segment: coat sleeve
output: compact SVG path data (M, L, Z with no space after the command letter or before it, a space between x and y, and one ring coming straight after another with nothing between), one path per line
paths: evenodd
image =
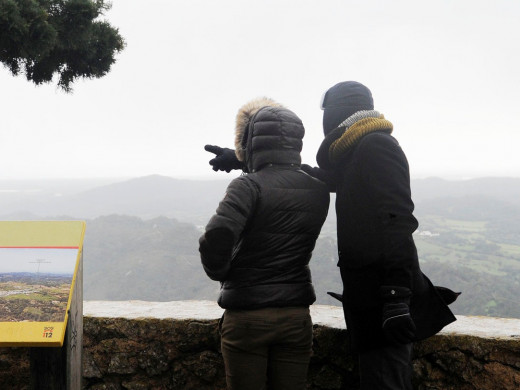
M396 140L388 134L374 133L363 138L356 150L356 158L360 175L368 189L368 193L375 208L378 220L378 224L381 228L379 232L382 242L384 262L384 279L383 284L412 288L412 272L417 263L417 253L412 234L417 228L418 224L413 214L414 206L411 197L410 180L408 163L404 153Z
M327 170L317 167L312 167L307 164L301 164L301 168L304 172L313 177L321 181L327 185L327 189L332 193L336 193L336 177L335 173L331 170Z
M203 267L207 275L213 280L224 281L230 269L233 249L235 244L239 239L248 222L253 214L258 195L252 182L243 176L232 181L228 187L224 198L220 203L215 214L211 218L206 227L204 235L199 240L199 250Z

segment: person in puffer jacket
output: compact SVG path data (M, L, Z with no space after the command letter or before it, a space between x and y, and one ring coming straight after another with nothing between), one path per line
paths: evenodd
M199 249L204 270L210 278L222 282L218 303L225 310L220 325L222 354L224 358L228 389L305 389L308 365L312 350L312 323L308 307L316 300L309 267L312 252L328 211L329 191L324 183L300 170L302 142L305 130L300 119L288 109L268 98L259 98L244 105L237 114L235 136L235 154L247 173L233 180L199 241Z

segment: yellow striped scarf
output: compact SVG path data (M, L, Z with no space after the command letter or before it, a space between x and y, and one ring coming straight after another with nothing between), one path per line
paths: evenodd
M357 121L352 125L337 139L329 146L329 161L334 164L338 162L346 151L351 148L360 141L363 136L375 131L384 131L390 134L393 130L393 126L391 122L385 119L382 113L379 118L368 117Z

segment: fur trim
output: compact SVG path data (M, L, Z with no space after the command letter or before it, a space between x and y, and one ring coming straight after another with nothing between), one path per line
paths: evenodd
M283 108L284 106L267 97L259 97L247 103L240 108L236 116L235 137L235 153L239 161L245 161L245 153L246 149L242 145L242 141L251 119L260 109L268 106L271 107L279 107Z

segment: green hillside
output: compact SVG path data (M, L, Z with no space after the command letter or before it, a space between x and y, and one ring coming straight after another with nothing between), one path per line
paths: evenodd
M420 257L422 270L436 283L442 284L464 292L453 306L455 312L461 314L484 315L520 318L520 306L517 298L520 294L520 209L506 202L501 202L494 199L475 196L471 197L436 199L418 207L418 217L420 221L420 229L414 236Z

